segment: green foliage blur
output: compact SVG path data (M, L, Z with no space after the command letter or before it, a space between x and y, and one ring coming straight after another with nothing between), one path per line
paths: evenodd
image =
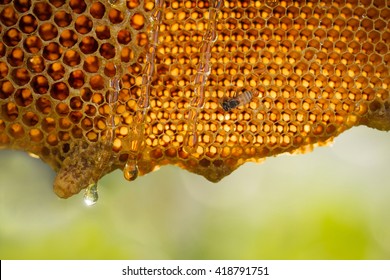
M67 200L58 199L51 190L55 173L38 159L34 159L21 152L11 151L0 151L0 259L390 259L390 134L358 126L337 137L331 146L316 148L312 153L292 156L286 155L268 159L262 164L246 164L217 184L210 183L201 177L175 167L163 167L158 171L139 178L134 182L126 182L120 171L113 172L99 182L99 202L88 208L83 202L83 195L79 194Z

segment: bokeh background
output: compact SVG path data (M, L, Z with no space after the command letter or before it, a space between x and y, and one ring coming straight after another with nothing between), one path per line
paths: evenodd
M217 184L210 183L203 178L172 166L162 168L158 171L142 177L131 183L124 180L120 171L113 172L100 181L99 200L95 206L88 207L83 203L82 194L63 200L56 197L51 189L55 173L38 159L31 158L25 153L13 151L0 151L0 259L390 259L390 134L358 126L337 137L331 146L316 148L313 152L303 155L285 155L268 159L262 164L247 163Z

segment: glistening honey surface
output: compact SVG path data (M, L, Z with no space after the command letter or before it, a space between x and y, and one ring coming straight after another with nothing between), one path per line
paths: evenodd
M313 1L152 1L60 1L1 0L0 6L0 148L23 149L37 155L59 172L54 188L59 196L67 197L94 183L107 172L125 166L130 159L137 164L141 175L147 173L162 165L173 164L202 175L212 181L220 180L246 161L256 161L282 153L307 151L314 145L326 143L345 130L361 124L383 130L390 130L389 88L390 36L390 2L385 0ZM247 90L253 93L251 100L227 111L220 106L223 100L235 98Z

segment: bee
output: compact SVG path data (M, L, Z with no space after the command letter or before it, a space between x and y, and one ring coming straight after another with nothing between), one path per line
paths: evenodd
M244 105L250 102L254 95L254 92L249 90L245 90L245 91L238 95L228 99L228 98L223 99L221 103L222 108L226 111L230 111L233 109L234 109L239 106Z

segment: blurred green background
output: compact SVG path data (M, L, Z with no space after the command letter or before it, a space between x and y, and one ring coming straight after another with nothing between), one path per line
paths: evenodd
M83 202L81 194L66 200L58 199L51 190L55 173L40 160L31 158L24 153L13 151L0 151L0 259L390 259L390 134L358 126L339 136L331 146L317 148L310 154L292 156L286 155L268 159L262 164L246 164L217 184L210 183L203 178L173 166L166 167L130 183L124 180L121 171L113 172L100 181L99 200L95 206L87 207Z

